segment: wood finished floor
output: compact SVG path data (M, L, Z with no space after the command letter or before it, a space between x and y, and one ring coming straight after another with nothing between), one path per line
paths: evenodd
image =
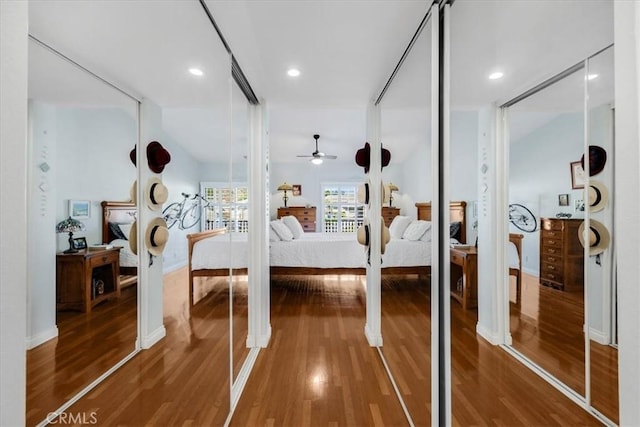
M296 277L275 278L272 284L272 338L269 346L261 351L232 421L233 426L275 425L294 426L312 425L403 426L407 424L376 351L368 346L363 335L365 316L362 278L356 276ZM224 423L228 406L228 331L228 287L209 284L212 291L193 308L189 317L181 301L164 317L168 336L151 349L142 352L72 407L69 412L97 412L98 425L179 425L218 426ZM596 420L499 348L490 345L475 335L476 310L464 311L452 301L453 425L568 425L600 425ZM428 300L425 283L412 276L383 279L383 330L385 334L385 354L388 360L395 351L401 363L390 366L401 389L418 425L430 425L428 395L430 389L429 354ZM187 284L177 275L173 284L183 289ZM413 363L405 363L406 355L412 355Z
M59 407L108 369L134 350L137 333L136 322L136 298L135 287L128 287L118 301L109 300L95 306L89 314L73 311L61 311L57 313L58 337L27 351L27 374L26 425L33 426L44 420L49 412Z

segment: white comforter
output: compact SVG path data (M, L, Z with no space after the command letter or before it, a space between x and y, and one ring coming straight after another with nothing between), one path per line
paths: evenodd
M357 242L355 233L305 233L301 238L290 241L270 242L270 266L284 267L339 268L365 268L367 259L364 247ZM192 269L246 268L248 264L247 233L231 233L216 236L197 242L194 246L192 257ZM402 239L392 239L386 246L386 250L382 258L382 267L409 267L430 265L431 257L431 243L422 241L410 241Z

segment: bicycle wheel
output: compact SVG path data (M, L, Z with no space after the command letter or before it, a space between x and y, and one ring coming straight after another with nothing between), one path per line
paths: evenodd
M169 229L177 223L179 219L181 204L177 202L174 202L166 207L163 211L163 218L166 222Z
M187 210L183 215L181 221L181 229L188 229L194 227L200 220L201 215L201 211L200 207L198 203L193 203Z
M537 228L537 221L535 217L531 211L526 207L520 204L510 204L509 207L509 219L512 224L519 229L526 232L534 232Z

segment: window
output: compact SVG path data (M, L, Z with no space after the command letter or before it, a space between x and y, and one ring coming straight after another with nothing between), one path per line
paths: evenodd
M248 202L248 187L246 183L221 183L203 182L200 185L202 195L207 202L203 207L202 224L203 231L218 228L226 228L231 232L248 232L249 203Z
M329 233L334 232L355 232L362 223L364 216L364 205L357 202L357 194L358 184L353 183L321 184L323 197L322 204L322 230Z

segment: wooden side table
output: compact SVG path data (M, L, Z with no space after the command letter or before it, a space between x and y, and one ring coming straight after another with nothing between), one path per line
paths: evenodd
M471 308L477 307L477 247L470 247L468 248L451 248L450 252L451 272L450 276L451 280L451 296L459 302L465 310Z
M119 246L111 249L101 250L82 250L73 254L58 253L56 258L57 262L56 287L56 301L58 310L71 309L89 313L94 306L105 300L120 297L119 268Z

